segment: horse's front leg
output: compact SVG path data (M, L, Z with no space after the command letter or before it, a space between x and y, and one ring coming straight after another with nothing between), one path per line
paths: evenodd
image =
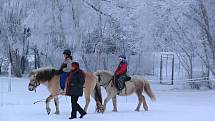
M110 99L117 95L117 92L110 92L112 93L108 93L107 97L105 98L103 108L103 113L106 109L106 107L107 103L111 100Z
M117 112L117 97L115 95L112 99L113 107L113 112Z
M54 96L50 95L46 98L46 110L48 114L49 115L51 111L50 106L49 108L49 103L51 99L52 101L53 97Z
M59 100L57 95L55 98L54 96L54 99L56 110L55 114L60 114L59 107Z
M92 98L95 100L96 106L95 106L95 112L98 112L99 113L99 112L102 112L103 109L102 102L100 102L100 100L98 99L98 96L95 96L96 95L95 92L91 94ZM102 101L102 100L101 101Z

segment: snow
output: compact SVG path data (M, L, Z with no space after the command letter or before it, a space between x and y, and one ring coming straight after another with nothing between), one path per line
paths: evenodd
M113 121L117 120L130 121L214 121L215 107L215 90L211 90L207 89L198 91L189 89L184 90L174 89L174 86L164 85L160 85L152 82L152 87L155 94L157 98L157 102L152 102L146 95L146 99L149 107L149 111L144 111L142 106L140 112L135 112L134 110L137 104L137 99L135 95L130 96L126 97L118 97L118 112L112 112L112 105L111 101L108 103L107 110L104 114L95 113L95 103L92 99L89 107L88 114L82 119L76 119L74 120L91 121ZM1 97L0 100L0 121L63 121L67 121L71 110L70 101L70 97L60 97L60 115L55 115L54 112L55 110L53 101L50 105L52 111L50 115L47 115L44 102L33 104L33 102L43 99L48 95L47 89L43 86L39 86L36 93L34 92L29 92L27 89L28 83L28 79L24 78L18 79L12 79L12 91L8 93L8 84L9 80L6 78L0 78ZM79 101L82 106L84 106L85 102L84 98L82 96Z

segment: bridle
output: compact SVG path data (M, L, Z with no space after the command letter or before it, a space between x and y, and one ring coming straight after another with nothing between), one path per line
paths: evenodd
M106 89L112 81L112 77L108 82L101 85L99 86L102 86ZM101 76L98 72L98 76L97 74L98 78L98 82L100 83L102 81Z
M34 81L32 85L32 83L29 84L29 86L33 86L34 88L40 85L40 82L38 81Z
M40 85L40 82L35 79L34 79L30 81L29 86L30 86L34 87L32 88L32 92L34 89L36 93L36 87Z

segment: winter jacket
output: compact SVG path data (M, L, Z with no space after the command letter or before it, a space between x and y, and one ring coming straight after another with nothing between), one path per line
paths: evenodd
M125 61L121 61L116 70L115 71L114 75L116 76L120 76L126 74L127 70L127 62Z
M68 78L67 78L66 93L67 96L82 96L83 94L83 86L85 82L85 74L82 70L78 69L77 71L73 72L71 71L69 74Z
M71 65L73 61L72 60L69 56L68 58L66 58L61 66L60 70L62 70L64 72L70 72L71 70Z

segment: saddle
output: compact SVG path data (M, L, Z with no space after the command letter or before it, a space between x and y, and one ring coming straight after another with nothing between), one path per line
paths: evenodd
M125 86L125 82L132 80L130 79L132 78L126 75L123 75L123 76L116 78L114 82L115 82L115 84L116 88L120 91L125 88L126 84Z
M131 77L129 76L127 76L125 80L125 82L130 81L131 81Z

